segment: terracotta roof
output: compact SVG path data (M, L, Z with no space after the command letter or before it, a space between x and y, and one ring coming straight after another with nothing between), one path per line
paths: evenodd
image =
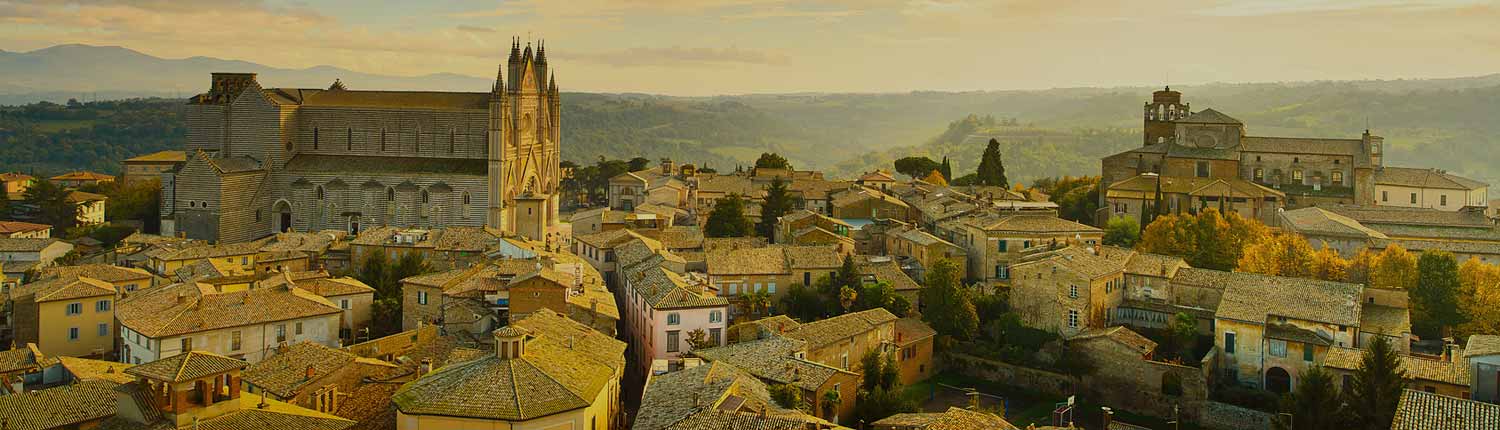
M120 300L116 308L116 316L120 324L151 338L157 338L223 328L253 325L326 315L333 315L343 312L327 299L299 288L256 288L242 291L213 294L204 294L193 284L174 284L146 290Z
M23 232L31 232L52 229L51 225L17 221L0 221L0 234L11 234Z
M418 174L450 176L485 176L487 168L485 159L420 157L357 156L343 155L298 154L286 163L286 170L295 173L307 172L330 173L369 173L414 175Z
M195 350L131 367L125 373L158 381L177 383L206 377L227 372L232 370L243 369L250 364L244 361L204 351Z
M1070 341L1079 341L1093 339L1108 339L1122 344L1144 355L1153 352L1159 344L1124 326L1115 326L1107 328L1092 328L1085 331L1068 339Z
M340 277L338 278L317 278L293 282L297 287L323 297L330 297L354 294L369 293L374 293L375 289L352 277Z
M206 244L196 245L174 250L169 249L155 255L153 257L166 261L189 260L200 259L255 255L261 247L273 239L268 238L260 240L239 243L210 245Z
M58 277L81 276L99 280L110 283L125 282L152 278L151 274L143 269L102 264L83 264L72 266L53 266L42 269L42 277Z
M12 172L8 172L4 173L0 173L0 182L8 182L30 180L35 179L34 177L29 175L20 173Z
M50 278L21 285L12 289L10 296L14 298L33 296L32 300L39 303L44 302L72 300L81 298L107 296L114 296L117 291L113 286L106 282L86 277L74 276Z
M692 428L739 429L765 429L769 428L806 429L807 423L823 421L793 409L782 408L772 400L765 384L751 375L725 362L712 362L691 368L652 377L643 394L639 411L631 425L635 430L658 430ZM710 423L723 424L728 426L703 427Z
M1308 279L1271 276L1239 272L1222 272L1229 274L1219 279L1226 285L1215 317L1257 323L1265 323L1271 315L1303 320L1350 326L1358 326L1360 322L1360 311L1359 300L1362 293L1362 286L1355 284ZM1196 271L1200 269L1184 269L1178 273L1190 270Z
M1367 166L1369 158L1363 156L1362 139L1282 137L1252 136L1243 136L1240 140L1240 151L1249 152L1354 156L1355 167Z
M0 374L19 372L26 373L40 370L51 363L37 348L33 342L13 349L0 351Z
M1473 357L1493 355L1500 355L1500 335L1471 335L1468 339L1465 348L1464 357Z
M717 296L702 285L690 281L678 274L659 265L664 260L658 257L644 259L621 270L624 279L646 304L655 309L674 309L727 306L728 298Z
M707 266L707 272L712 275L747 275L780 274L789 273L785 254L782 249L773 247L762 247L760 248L745 248L729 250L716 250L708 251L706 258Z
M1403 392L1396 409L1391 430L1493 430L1496 423L1500 423L1500 405L1496 405L1408 389Z
M1095 279L1123 272L1129 259L1127 255L1119 253L1109 253L1101 252L1097 254L1090 251L1091 247L1087 247L1074 245L1059 249L1030 255L1025 257L1023 261L1011 264L1012 270L1017 267L1042 263L1053 264L1064 269L1072 271L1089 279Z
M526 341L524 354L520 358L502 359L495 355L443 367L403 386L392 398L398 409L406 415L433 415L509 421L521 421L591 406L597 396L623 369L624 344L543 308L517 323L537 334Z
M1400 368L1404 371L1408 379L1436 382L1468 387L1472 382L1471 370L1467 360L1450 361L1427 359L1402 354ZM1331 347L1324 359L1322 366L1337 369L1355 371L1361 368L1364 350L1344 347ZM1462 355L1462 351L1458 351L1457 355Z
M1290 229L1301 234L1324 235L1359 238L1387 238L1385 234L1367 227L1353 219L1318 207L1309 207L1281 212L1280 216L1284 224Z
M1455 227L1467 227L1492 228L1493 224L1483 213L1463 211L1446 211L1424 208L1409 208L1382 206L1364 206L1339 205L1328 207L1330 211L1343 215L1378 230L1384 228L1372 224L1386 224Z
M865 182L869 182L873 181L880 182L894 182L895 178L889 173L882 170L878 170L866 173L859 178L860 181Z
M0 237L0 252L37 252L42 250L55 243L62 242L58 239L54 238L16 238Z
M62 356L58 356L57 360L64 369L76 379L85 380L101 380L113 382L119 384L129 383L135 381L134 377L123 372L132 367L130 364L108 361Z
M880 259L876 262L876 257L871 257L866 261L857 263L857 268L861 274L874 277L877 282L889 282L896 291L908 291L919 290L923 287L901 270L900 264L889 258Z
M1116 198L1154 199L1158 184L1164 194L1182 194L1198 196L1224 196L1248 198L1285 198L1285 193L1254 182L1236 178L1210 178L1163 176L1159 177L1155 174L1141 174L1109 184L1105 192L1107 197Z
M168 150L134 157L124 160L124 162L182 162L186 161L186 152L178 150Z
M704 251L708 252L732 250L737 249L763 247L767 245L765 238L759 237L740 237L738 238L705 238L703 244Z
M850 313L802 324L798 327L785 333L786 337L806 342L809 349L817 349L880 329L884 324L893 324L898 320L896 316L883 308L877 308L864 311Z
M1407 168L1387 166L1376 171L1375 178L1375 183L1381 185L1391 185L1422 188L1452 189L1463 190L1474 190L1489 186L1485 183L1451 174L1443 170L1435 169Z
M722 361L733 365L765 381L777 383L789 383L805 390L816 391L833 376L841 373L852 374L835 368L794 357L795 352L806 352L806 342L781 336L773 336L765 339L731 344L726 346L696 350L693 354L712 362Z
M1098 228L1048 215L1032 214L1015 215L1005 214L991 214L989 215L965 219L967 224L986 231L1010 231L1040 233L1097 233L1103 231Z
M788 270L811 268L830 268L842 266L844 257L834 245L789 245L780 247L783 252Z
M302 342L288 346L286 350L277 353L245 368L242 374L243 380L282 398L290 398L296 395L307 385L317 381L324 376L350 366L366 367L365 371L359 374L361 378L366 377L382 378L395 369L395 365L375 360L360 358L346 351L311 342ZM307 378L310 369L313 378Z
M198 422L196 426L197 430L250 430L273 429L304 430L342 430L353 426L355 422L334 416L304 409L296 410L285 408L278 410L266 410L250 408L242 408L216 417Z
M895 332L898 346L903 346L908 345L920 340L932 337L936 335L936 331L924 322L917 318L910 317L898 319L895 324Z
M50 178L51 180L58 181L72 180L99 181L107 181L114 180L115 176L88 171L75 171L55 176Z
M117 410L114 389L119 383L101 380L87 380L76 383L20 394L0 396L0 417L5 417L8 430L41 430L67 428L113 416Z
M1411 323L1408 309L1365 303L1361 305L1360 331L1398 337L1411 333Z
M890 416L872 423L877 427L890 427L906 429L937 430L1020 430L1001 417L989 413L973 411L956 407L950 407L947 411L939 413L901 413Z
M671 226L663 229L657 233L657 238L661 243L662 246L668 249L695 249L703 247L704 237L702 230L696 226Z

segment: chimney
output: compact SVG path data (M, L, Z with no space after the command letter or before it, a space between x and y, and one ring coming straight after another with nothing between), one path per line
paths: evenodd
M315 368L311 365L306 367L304 374L304 381L310 381L316 374Z
M188 299L186 294L184 293L178 293L176 297L176 303L179 304L183 304L187 303Z
M432 370L433 362L431 358L424 358L422 359L418 369L418 376L430 373Z

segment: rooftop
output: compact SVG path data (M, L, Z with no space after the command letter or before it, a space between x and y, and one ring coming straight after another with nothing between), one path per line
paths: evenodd
M193 284L179 283L138 292L119 301L115 312L120 324L151 338L193 333L222 328L244 326L318 316L339 314L341 310L327 299L300 288L273 287L214 294L204 294Z
M0 235L7 235L17 233L38 231L52 229L51 225L17 221L0 221Z
M1375 184L1380 185L1389 185L1422 188L1450 189L1463 190L1474 190L1487 187L1489 184L1452 174L1444 170L1436 169L1410 168L1385 166L1375 172Z
M114 389L119 383L102 380L86 380L77 383L19 394L0 396L0 417L5 417L7 430L39 430L75 427L81 424L104 419L115 415L117 410Z
M1391 430L1493 430L1495 423L1500 422L1500 405L1496 405L1408 389L1403 392L1398 403Z
M110 181L115 179L115 176L88 171L75 171L49 178L54 181L77 180L98 181Z
M1000 417L989 413L973 411L956 407L950 407L947 411L939 413L899 413L877 421L873 425L877 427L895 427L905 429L938 430L968 430L972 429L995 430L1019 430L1019 428Z
M1272 276L1240 272L1220 272L1219 281L1224 287L1224 292L1215 317L1257 323L1266 323L1271 316L1349 326L1359 326L1360 318L1362 285L1309 279ZM1199 271L1203 269L1184 269L1178 272Z
M798 327L785 333L786 337L806 342L809 349L817 349L857 336L879 329L881 325L894 323L898 318L882 307L864 311L850 313L802 324Z
M360 377L383 377L386 373L396 370L395 365L376 360L361 358L344 350L332 348L313 342L303 342L288 346L286 349L245 368L242 374L243 380L257 387L282 398L289 398L294 396L309 384L317 381L320 377L350 366L369 367L370 372L361 373Z
M71 300L89 297L112 296L116 293L116 289L108 283L92 278L76 276L65 276L36 281L16 287L11 291L11 297L17 298L29 296L33 296L32 301L40 303L45 302Z
M124 160L126 163L135 162L145 163L150 162L186 162L186 152L178 150L168 150L134 157Z
M723 361L747 372L765 381L792 384L805 390L815 391L836 374L848 372L795 357L794 353L806 351L806 342L781 336L771 336L770 338L731 344L726 346L695 350L694 354L711 362Z
M43 269L41 277L59 277L82 276L110 283L118 283L152 278L151 274L143 269L102 264L84 264L71 266L51 266Z
M244 361L204 351L193 350L185 353L134 366L124 371L125 373L153 380L174 383L184 382L220 374L234 370L243 369L250 364Z
M1464 357L1472 357L1492 355L1500 355L1500 335L1471 335L1468 339L1465 348Z
M686 369L652 377L643 395L640 410L630 428L638 430L655 430L693 428L703 428L699 422L733 423L727 428L740 429L773 428L804 429L807 422L823 422L796 410L781 408L772 400L765 384L751 375L725 362L713 362ZM792 426L784 426L783 420Z
M62 242L58 239L52 238L16 238L0 237L0 252L38 252L56 243Z

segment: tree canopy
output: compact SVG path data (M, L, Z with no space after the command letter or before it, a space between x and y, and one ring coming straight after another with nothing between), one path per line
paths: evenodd
M775 153L762 153L756 161L755 164L755 168L780 169L790 169L791 167L787 160L783 157Z
M760 220L756 227L757 235L766 238L768 242L774 243L776 226L780 218L792 209L791 197L788 192L788 184L779 177L773 179L766 191L766 195L763 202L760 206Z
M1446 252L1429 250L1422 253L1418 260L1419 279L1414 289L1410 290L1412 333L1427 339L1440 338L1445 334L1445 330L1455 327L1465 322L1464 314L1459 305L1459 295L1462 290L1458 266L1453 255Z
M730 195L717 199L704 228L704 234L708 237L744 237L753 234L753 227L750 220L744 214L744 200L739 194L730 194Z
M944 259L932 265L925 273L924 287L920 293L922 302L925 308L921 315L939 334L962 340L971 339L978 330L978 320L977 311L969 296L968 292L957 277L957 266L953 261Z
M1237 267L1247 248L1267 238L1270 231L1258 221L1242 217L1233 211L1223 217L1215 208L1207 208L1195 214L1165 215L1158 218L1147 227L1137 248L1145 252L1182 257L1192 267L1228 271Z
M941 164L925 156L910 156L895 160L893 164L896 172L906 175L914 179L918 179L927 176L930 172L940 170Z
M1009 187L1009 183L1006 177L998 140L991 138L988 143L986 148L983 153L976 172L979 184L990 186Z

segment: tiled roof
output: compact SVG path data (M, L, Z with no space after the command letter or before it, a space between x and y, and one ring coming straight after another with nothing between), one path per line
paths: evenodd
M1356 167L1363 165L1367 162L1363 154L1361 139L1285 137L1244 136L1240 140L1240 150L1246 152L1279 153L1323 155L1335 155L1354 156Z
M1364 303L1361 312L1360 331L1398 337L1404 334L1411 333L1411 323L1408 309Z
M214 294L202 294L194 284L173 284L137 293L119 301L115 312L120 324L152 338L199 332L222 328L252 325L341 313L340 309L325 298L299 288L256 288L243 291Z
M22 285L14 288L11 293L11 297L19 298L34 295L32 300L36 302L44 302L70 300L89 297L112 296L116 293L115 288L106 282L91 278L75 276L66 276L46 279Z
M297 173L370 173L408 175L467 176L482 176L486 174L486 161L481 159L420 157L353 156L341 155L296 154L286 165L286 171ZM385 185L394 186L398 184L393 183Z
M999 214L993 214L979 217L965 219L968 224L985 231L997 231L1043 233L1097 233L1103 231L1098 228L1048 215L1030 214L1019 215Z
M7 172L5 173L0 173L0 182L6 182L21 181L35 179L34 177L26 174L14 172Z
M88 380L76 383L20 394L0 396L0 417L5 417L7 430L41 430L67 428L113 416L117 410L114 389L119 383L100 380Z
M1328 207L1330 211L1346 216L1379 231L1380 227L1371 224L1387 224L1456 227L1478 227L1489 228L1494 226L1483 213L1464 211L1444 211L1426 208L1411 208L1380 206L1361 206L1340 205Z
M1019 430L1017 427L997 415L954 407L950 407L947 411L939 413L902 413L893 415L872 423L877 427L913 428L927 430Z
M1238 120L1211 108L1208 108L1201 111L1193 113L1177 121L1180 123L1195 123L1218 124L1243 124Z
M765 384L751 375L725 362L712 362L695 367L652 377L644 392L640 407L631 428L638 430L657 430L691 428L700 428L709 421L732 426L715 428L777 428L804 429L807 422L822 421L792 409L782 408L771 399ZM779 427L783 420L803 426ZM700 415L717 415L712 417L697 417Z
M840 267L843 263L843 257L835 246L831 245L791 245L780 247L784 252L785 259L788 270L809 268L827 268Z
M725 306L729 303L727 298L717 296L700 285L689 281L678 274L660 266L661 258L648 258L622 270L622 274L635 292L651 307L659 310L721 306Z
M133 382L136 378L123 372L133 366L129 364L109 361L62 356L58 356L57 360L64 369L75 378L82 380L102 380L122 384Z
M1353 219L1318 207L1309 207L1282 212L1281 217L1285 225L1292 230L1302 234L1325 235L1359 238L1386 238L1385 234L1367 227Z
M862 275L873 276L877 282L889 282L896 291L907 291L920 290L922 286L900 269L900 264L889 258L876 259L871 258L861 262L857 262L857 268Z
M276 100L301 105L305 107L353 107L376 108L410 108L444 110L482 110L487 109L490 94L486 92L397 91L345 90L275 88L263 90L266 94Z
M1320 332L1300 327L1291 324L1273 323L1267 323L1264 332L1266 338L1284 340L1293 342L1323 346L1329 346L1333 344L1334 339L1331 333Z
M657 233L657 239L661 242L662 246L668 249L694 249L703 247L704 237L702 230L696 226L673 226L663 229Z
M521 421L587 407L623 368L624 344L550 311L544 309L516 323L537 335L526 341L524 355L514 359L502 359L495 355L443 367L403 386L391 399L402 412L409 415L435 415L511 421Z
M11 234L21 232L28 232L45 230L53 228L49 225L18 221L0 221L0 234Z
M1215 147L1209 148L1175 144L1168 147L1168 156L1174 158L1186 158L1216 160L1232 160L1237 161L1239 158L1239 152L1232 149Z
M646 237L628 229L613 230L598 232L575 237L574 240L579 242L584 243L599 249L611 249L633 239L638 238L653 244L657 247L660 247L660 241Z
M765 238L759 237L740 237L738 238L705 238L703 244L704 251L708 252L732 250L737 249L763 247L767 245Z
M1284 198L1285 193L1250 181L1236 178L1201 178L1195 177L1159 176L1155 174L1141 174L1109 184L1106 193L1107 197L1154 199L1158 185L1164 194L1184 194L1198 196L1224 196L1248 198Z
M67 173L49 178L54 181L73 180L114 180L115 176L89 171L75 171Z
M45 356L37 349L34 343L7 350L0 351L0 374L19 372L39 371L45 364L49 364Z
M1078 341L1092 339L1107 339L1115 341L1143 354L1148 354L1155 350L1158 345L1157 343L1124 326L1115 326L1107 328L1095 328L1089 329L1067 340Z
M1089 279L1095 279L1123 272L1129 259L1128 255L1121 253L1091 252L1092 248L1075 245L1026 257L1025 261L1013 264L1011 269L1020 266L1043 263L1054 264L1060 267L1074 272Z
M1375 183L1381 185L1391 185L1422 188L1452 189L1461 190L1474 190L1488 186L1488 184L1459 176L1437 169L1408 168L1387 166L1375 171Z
M882 170L877 170L875 171L866 173L859 178L860 181L868 182L873 181L890 182L894 182L895 178L889 173Z
M1471 335L1468 339L1465 348L1464 357L1474 357L1492 355L1500 355L1500 335Z
M186 152L178 150L168 150L134 157L124 160L124 162L184 162L186 159Z
M806 342L781 336L772 336L765 339L737 343L719 347L696 350L693 354L712 362L724 361L763 380L776 383L789 383L805 390L816 391L827 381L835 375L846 372L835 368L794 357L795 352L806 352Z
M1408 379L1442 383L1466 387L1470 386L1472 381L1471 369L1467 360L1458 360L1452 361L1427 359L1403 354L1400 358L1400 369L1404 371ZM1362 364L1364 350L1354 348L1338 347L1331 347L1324 359L1323 366L1331 368L1352 371L1359 370ZM1457 352L1458 356L1462 354L1462 350Z
M249 363L244 361L204 351L193 350L188 352L131 367L125 373L154 380L174 383L198 379L246 367Z
M210 258L216 258L236 256L247 256L256 254L263 245L270 242L271 238L259 240L232 244L202 245L191 246L174 250L168 250L155 256L156 258L166 261L188 260Z
M802 324L795 329L787 332L784 336L806 342L809 349L817 349L880 329L882 325L891 324L898 320L896 316L883 308L877 308L869 310L851 313Z
M1360 309L1359 302L1362 292L1362 286L1355 284L1308 279L1271 276L1239 272L1227 272L1219 280L1225 288L1215 317L1242 321L1264 323L1272 315L1302 320L1350 326L1358 326L1360 322ZM1185 269L1179 272L1196 271L1200 269Z
M38 252L55 243L61 242L59 239L51 238L16 238L0 237L0 252Z
M248 156L239 156L218 158L214 157L204 156L202 159L218 172L222 174L252 172L261 170L262 168L260 161Z
M692 415L680 421L673 423L669 428L673 430L718 430L723 429L746 430L805 430L811 428L828 428L834 426L830 423L807 415L798 416L788 415L775 416L771 415L762 415L750 412L729 412L716 409Z
M151 274L143 269L102 264L85 264L73 266L53 266L43 269L42 277L55 277L82 276L110 283L117 283L152 278Z
M896 339L898 339L898 346L904 346L926 338L932 337L936 335L936 331L924 322L917 318L909 317L896 320L895 327Z
M298 287L320 296L327 297L376 292L373 288L354 278L348 277L340 277L338 278L317 278L293 282Z
M197 430L251 430L274 429L301 430L342 430L353 426L355 422L330 415L303 409L299 411L277 410L265 410L249 408L244 408L216 417L198 422L196 426Z
M366 366L372 371L359 377L384 377L388 370L394 370L396 366L376 360L362 359L346 351L329 347L313 342L303 342L288 346L286 350L277 353L245 368L242 374L243 380L282 398L292 398L307 384L315 382L323 376L349 366ZM308 378L308 368L312 369L312 379Z
M728 250L720 250L708 251L706 258L708 273L712 275L747 275L780 274L788 273L784 252L781 248L771 247L747 248Z
M1408 389L1403 392L1397 407L1391 429L1396 430L1493 430L1500 421L1500 405L1496 405Z

